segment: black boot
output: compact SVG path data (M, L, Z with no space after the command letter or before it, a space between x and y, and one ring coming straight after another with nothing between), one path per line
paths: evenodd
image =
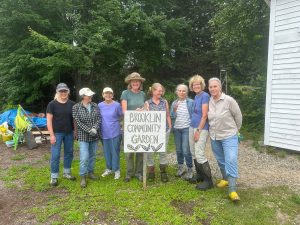
M194 163L196 171L196 175L195 173L192 178L188 181L191 183L195 184L199 182L203 182L204 178L204 177L202 173L200 168L200 164L198 163L196 159L194 159Z
M211 175L211 170L208 162L206 162L202 164L198 164L200 165L200 169L202 173L204 176L204 181L196 186L196 189L201 190L205 190L213 188L212 176Z
M168 166L164 164L160 164L160 169L161 177L161 181L165 183L169 181L169 180L166 169L167 167Z

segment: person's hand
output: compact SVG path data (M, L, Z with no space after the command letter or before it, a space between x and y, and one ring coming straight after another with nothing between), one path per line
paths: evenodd
M194 141L197 142L198 141L200 136L200 132L199 131L195 131L197 132L194 132Z
M93 127L90 131L90 134L94 136L97 135L97 130L94 128Z
M54 134L50 135L50 141L51 145L54 145L56 142L56 138Z

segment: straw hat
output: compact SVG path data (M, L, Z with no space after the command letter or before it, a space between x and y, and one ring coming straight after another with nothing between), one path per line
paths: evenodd
M125 83L127 83L127 85L130 81L134 80L138 80L142 82L146 81L145 80L139 73L135 72L134 72L130 74L125 78Z

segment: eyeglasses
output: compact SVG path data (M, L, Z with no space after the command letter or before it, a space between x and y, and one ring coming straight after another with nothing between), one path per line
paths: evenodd
M201 86L201 84L199 83L194 83L192 84L193 88L195 86Z
M67 90L60 90L57 92L63 93L67 93L69 91Z

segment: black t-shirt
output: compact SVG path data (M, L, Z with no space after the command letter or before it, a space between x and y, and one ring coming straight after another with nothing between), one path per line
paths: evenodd
M46 112L53 115L53 117L52 124L54 133L69 133L73 131L73 125L72 108L74 104L75 106L75 102L69 100L65 103L61 103L56 100L53 100L48 104Z

